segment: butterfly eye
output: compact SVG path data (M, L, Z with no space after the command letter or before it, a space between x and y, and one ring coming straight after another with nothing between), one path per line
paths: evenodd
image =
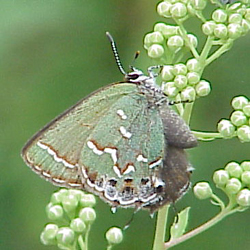
M135 79L139 78L140 74L136 73L131 73L133 74L128 74L127 79L130 80L137 80Z

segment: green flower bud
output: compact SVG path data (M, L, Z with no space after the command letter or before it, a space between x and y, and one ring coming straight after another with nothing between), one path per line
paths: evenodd
M60 204L61 203L63 194L59 192L56 192L52 194L51 197L50 201L53 205Z
M235 194L239 192L241 190L242 186L240 181L236 178L231 178L226 185L226 187L225 187L228 194Z
M250 8L248 8L247 7L246 12L244 16L244 18L248 21L250 21Z
M58 230L58 226L54 224L47 224L43 232L41 233L40 238L41 242L45 245L55 245L56 243L56 237Z
M62 206L58 205L53 205L55 206L47 207L46 211L47 209L46 213L47 211L47 217L51 220L60 220L63 216L63 210Z
M76 218L72 220L70 224L70 227L74 232L79 233L83 233L86 229L86 223L85 225L84 221L79 218Z
M208 81L202 80L195 86L197 87L195 87L197 95L203 97L203 96L207 96L211 91L210 83Z
M198 60L194 58L190 59L189 59L186 64L187 66L187 68L189 71L198 72L198 74L201 69L201 66Z
M145 35L144 40L144 48L147 49L152 45L151 38L151 34L153 33L149 33Z
M243 142L250 142L250 126L246 125L244 125L240 127L237 130L237 135L239 139Z
M154 44L163 44L164 42L164 38L161 32L157 31L153 32L152 31L150 38L151 43Z
M250 190L246 189L242 189L244 190L241 190L238 194L236 198L237 203L241 206L250 206Z
M241 167L243 170L244 171L250 171L250 161L245 161L241 163Z
M244 171L241 176L241 179L244 184L250 186L250 171Z
M81 190L73 189L69 189L69 195L71 195L75 196L75 197L77 200L78 201L82 200L80 199L86 194Z
M58 244L66 246L70 245L74 242L75 238L75 235L73 230L67 227L63 227L59 229L56 236Z
M213 21L209 21L205 22L202 26L202 30L205 35L210 36L208 35L213 35L215 27L216 27L216 23Z
M195 195L197 198L202 200L205 199L211 198L211 197L213 193L211 188L209 184L210 183L204 182L200 182L198 183L194 186L193 191Z
M42 244L47 245L55 245L56 244L56 240L54 239L51 240L50 238L47 239L45 234L43 231L40 236L40 240Z
M90 194L84 194L80 201L81 206L86 207L94 207L96 203L96 200L94 195Z
M185 64L181 63L174 65L173 69L173 73L176 75L186 75L187 73L187 68Z
M177 75L174 79L175 86L180 89L182 89L186 87L187 85L187 80L186 76L182 75Z
M240 178L242 173L242 169L240 165L236 162L232 162L228 163L225 167L225 170L229 173L230 177L239 178Z
M69 191L69 189L62 188L57 192L60 194L63 196L64 196L68 195Z
M80 219L81 219L87 224L92 224L96 218L96 213L94 209L89 207L88 207L81 209L79 213L79 215Z
M166 95L170 97L174 97L179 93L179 89L176 87L174 82L168 82L164 84L163 91Z
M123 238L123 233L121 229L116 227L113 227L109 229L106 233L106 239L110 245L118 244L122 242Z
M171 65L167 65L163 67L161 72L161 76L164 81L169 81L173 79L174 77L174 67Z
M226 22L228 16L227 15L226 11L222 9L218 9L214 11L212 15L212 19L216 22L218 23L222 23Z
M154 30L155 32L159 32L164 33L165 29L167 29L167 27L168 25L163 22L158 22L160 23L156 23L154 26Z
M196 93L193 87L189 86L187 87L181 91L181 100L184 101L194 101L196 96Z
M154 44L148 48L148 56L155 59L155 58L159 58L160 57L164 54L164 50L163 46L162 46L158 44Z
M250 29L250 21L243 19L241 23L242 29L242 35L245 35L247 32L248 34L248 32Z
M184 43L184 41L182 37L178 35L173 35L175 36L172 36L168 39L167 44L171 50L172 49L174 51L175 51L180 48L183 47Z
M238 3L235 3L231 5L230 5L228 9L234 11L241 9L242 5L242 3L240 2L236 2Z
M207 1L205 0L190 0L190 4L192 5L194 9L198 10L202 10L206 7Z
M190 85L194 85L198 83L200 80L200 74L199 74L196 72L190 72L188 73L187 74L187 78L188 82Z
M227 26L223 24L216 24L216 27L214 29L214 35L219 38L222 39L227 39L228 37L228 33Z
M240 2L244 4L249 6L250 2L249 0L241 0Z
M197 48L198 44L198 40L196 36L192 34L187 34L188 39L190 44L195 48ZM186 43L185 42L185 46L189 47L190 46Z
M181 2L186 5L187 3L188 5L189 0L178 0Z
M165 38L169 38L171 36L179 34L179 26L171 25L167 25L164 23L157 23L154 27L154 31L158 31L162 33Z
M187 8L189 15L195 16L196 12L196 11L190 2L187 3Z
M242 34L243 29L240 24L232 23L228 25L228 37L232 39L236 39L240 37Z
M243 112L241 111L234 111L231 115L230 119L233 124L238 127L243 125L247 123L247 118Z
M217 128L219 132L223 137L228 138L232 138L234 136L235 132L235 126L228 120L222 119L218 124Z
M248 104L248 99L244 96L238 96L233 98L231 103L232 107L236 110L242 110L245 105Z
M185 5L186 4L184 4L180 2L175 2L177 3L173 4L170 10L170 14L171 13L173 17L180 18L181 18L187 15L187 9Z
M246 116L250 117L250 103L247 104L243 107L243 111Z
M220 187L224 187L227 183L229 180L229 175L227 171L225 170L218 170L216 171L215 171L213 176L213 180L216 185L216 186Z
M64 196L62 199L62 205L64 209L66 212L70 212L76 209L78 205L78 201L76 197L77 196L71 195L67 195L69 196Z
M151 45L158 44L163 44L164 42L164 38L161 32L157 31L149 33L144 37L144 46L147 50Z
M234 14L229 15L228 22L230 23L241 24L242 19L242 15L241 15L237 13L232 13Z
M159 15L167 18L170 18L171 16L170 9L171 11L172 4L168 2L162 1L164 2L160 2L157 7L157 11Z

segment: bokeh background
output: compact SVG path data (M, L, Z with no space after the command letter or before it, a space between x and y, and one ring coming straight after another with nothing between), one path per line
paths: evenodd
M40 250L45 249L52 250L57 248L43 246L38 239L44 225L47 221L45 213L45 207L51 195L57 188L37 176L25 165L20 157L20 151L23 145L35 132L61 112L94 90L109 83L121 80L122 76L116 66L105 32L110 30L118 44L120 55L125 66L131 64L135 50L142 50L141 55L135 65L144 70L153 62L147 58L142 42L145 33L151 31L154 23L161 20L155 10L157 1L133 0L120 1L114 0L85 0L79 1L57 0L44 1L40 0L0 0L0 138L0 249ZM206 69L203 77L212 83L213 91L208 97L198 100L195 106L191 123L192 129L214 131L218 120L222 118L227 118L231 112L230 101L233 96L243 94L250 98L250 73L249 69L250 53L249 34L235 43L233 49L221 57ZM176 247L177 250L185 249L222 250L250 249L250 210L229 217L208 231ZM240 162L250 158L250 144L242 144L236 139L231 140L219 140L212 142L201 142L197 148L190 151L190 158L196 169L192 177L192 183L202 180L210 181L214 170L223 167L228 161L235 160ZM98 200L97 209L98 218L92 229L90 239L90 249L106 249L104 233L111 225L122 226L132 217L133 209L119 209L116 214L111 214L109 206ZM124 242L114 249L152 249L155 220L150 218L146 211L137 213L130 227L125 233ZM194 198L191 191L175 205L178 211L187 206L192 206L189 225L189 229L197 226L215 215L219 211L207 201L200 201ZM170 211L170 220L173 220L174 210Z

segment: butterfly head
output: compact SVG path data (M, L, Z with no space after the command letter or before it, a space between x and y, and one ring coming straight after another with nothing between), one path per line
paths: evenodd
M125 81L133 83L141 82L145 82L144 81L149 79L150 77L145 75L142 71L132 66L131 67L130 66L131 70L131 71L125 74Z

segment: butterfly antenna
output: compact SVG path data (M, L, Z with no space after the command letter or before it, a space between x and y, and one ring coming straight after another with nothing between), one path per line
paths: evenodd
M131 65L129 67L132 71L136 68L133 66L131 66L135 64L135 60L139 57L140 53L140 51L136 51Z
M109 32L106 32L106 35L110 42L113 53L118 67L120 71L123 75L126 75L126 73L124 69L120 60L120 59L117 48L115 42L113 38Z

